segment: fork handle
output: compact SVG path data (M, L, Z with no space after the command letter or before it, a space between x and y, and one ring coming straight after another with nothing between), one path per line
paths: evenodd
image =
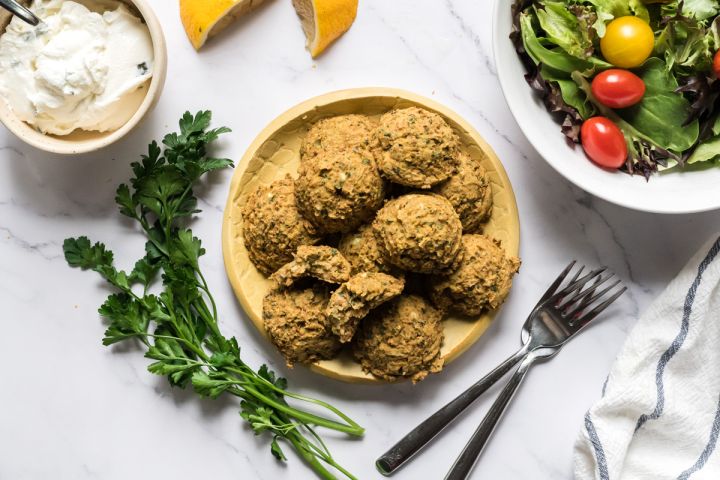
M489 373L431 416L400 440L376 461L376 467L382 475L390 475L409 460L447 426L481 395L499 380L519 362L528 355L527 346L523 346L520 350L510 357Z
M516 392L536 358L531 354L525 358L499 395L475 432L445 477L445 480L464 480L468 478L479 457Z

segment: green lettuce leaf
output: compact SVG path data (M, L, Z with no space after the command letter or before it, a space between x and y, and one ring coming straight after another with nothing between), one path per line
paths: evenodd
M687 164L695 164L705 162L713 161L716 163L720 163L720 115L715 120L711 129L713 136L710 138L700 143L695 149L687 160Z
M540 3L539 8L537 5L534 7L538 21L548 40L562 48L565 52L576 57L583 58L589 57L593 51L593 45L588 31L580 28L580 23L577 17L568 9L568 5L565 2L548 0Z
M612 67L612 65L594 56L586 59L576 57L567 53L561 49L550 49L544 46L536 35L532 25L532 16L528 13L521 13L520 18L521 32L523 44L526 51L533 61L537 64L541 64L546 65L554 70L566 73L568 79L573 71L577 71L586 74L590 74L596 71L607 69Z
M700 144L699 144L687 161L688 164L711 161L720 159L720 136L716 136Z
M632 126L662 148L678 153L685 151L697 141L699 133L699 125L697 119L686 126L682 125L686 118L691 104L680 94L675 92L678 84L672 73L667 70L663 61L653 56L636 72L645 83L646 87L646 92L641 102L627 109L618 110L618 114Z
M605 27L608 22L615 18L632 15L639 17L649 23L650 19L649 12L641 0L587 0L587 3L591 4L596 8L597 18L594 27L598 35L601 39L605 34L606 29Z
M720 1L716 0L685 0L683 6L682 11L683 15L691 17L697 20L705 20L717 15L720 10Z
M563 100L569 105L576 109L583 119L588 119L595 113L595 109L591 102L588 100L587 96L572 79L567 78L562 72L556 72L542 64L540 71L543 78L547 81L553 82L557 84L560 90Z
M690 17L676 15L668 18L666 24L656 39L655 48L655 54L664 58L668 70L673 70L684 75L691 75L701 71L711 71L713 59L718 44L716 20L707 29L703 22ZM687 13L683 10L683 14Z

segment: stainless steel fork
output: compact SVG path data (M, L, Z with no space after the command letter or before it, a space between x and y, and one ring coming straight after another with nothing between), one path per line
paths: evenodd
M531 365L538 359L552 357L571 338L620 296L626 289L618 280L600 289L613 275L609 274L603 276L604 268L591 271L581 277L584 267L580 267L566 285L562 286L575 266L574 260L563 271L547 290L526 320L521 333L522 347L496 368L422 423L392 447L376 461L377 468L383 475L390 475L410 459L456 418L483 393L519 363L518 369L500 395L448 474L445 480L456 480L467 477L495 427Z

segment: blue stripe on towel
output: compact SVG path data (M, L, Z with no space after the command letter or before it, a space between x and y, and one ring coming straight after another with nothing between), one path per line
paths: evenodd
M605 395L609 379L609 375L607 375L602 387L601 393L601 397L604 397Z
M719 400L708 443L697 460L694 465L679 475L677 480L686 480L694 473L703 468L708 459L715 449L720 431L720 400Z
M715 258L720 250L720 236L715 242L704 259L698 267L698 272L688 292L684 303L682 323L680 331L668 349L662 355L658 363L656 371L656 381L657 397L656 406L653 412L649 414L642 414L638 420L635 431L639 429L649 420L653 420L659 418L663 413L665 401L663 374L668 363L679 350L684 342L687 336L689 328L689 319L697 290L702 278L703 273L707 267Z
M594 451L600 480L609 480L609 474L604 450L594 425L591 419L589 411L585 414L585 426Z

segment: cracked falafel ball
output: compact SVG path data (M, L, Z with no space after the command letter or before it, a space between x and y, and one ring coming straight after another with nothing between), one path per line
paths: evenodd
M449 178L457 169L460 140L453 130L439 114L415 107L390 111L381 116L379 126L376 133L380 147L377 162L384 176L393 182L412 187L427 189Z
M348 281L351 276L351 265L337 249L327 246L308 246L304 245L299 247L292 261L282 267L270 276L270 280L274 281L281 287L289 288L301 278L312 277L327 283L341 284Z
M364 272L355 275L333 292L328 305L328 316L332 330L339 338L341 342L346 343L351 341L355 334L359 323L372 310L402 293L405 281L383 273L370 273Z
M357 334L353 352L354 356L361 364L363 370L383 379L392 380L408 377L415 383L423 379L430 373L440 372L444 362L440 355L440 351L443 340L442 314L421 297L413 295L401 295L370 313L363 323Z
M291 367L296 363L308 364L318 360L334 358L341 346L339 339L332 333L326 313L327 306L330 296L328 289L320 284L309 288L290 290L274 290L267 294L263 301L263 318L265 330L272 341L286 359L287 366Z
M296 202L299 210L320 232L327 233L349 232L370 218L381 205L384 198L384 184L371 153L365 151L324 152L313 159L301 163L298 177L295 182L296 194Z
M391 200L379 211L373 224L373 228L378 244L379 249L385 261L401 269L419 273L440 273L448 269L453 263L461 250L462 227L459 217L447 199L438 195L422 194L409 194Z
M460 153L457 173L444 182L434 186L432 191L448 199L460 217L464 233L475 233L480 231L484 222L490 217L492 206L492 190L487 173L478 160L472 158L464 153Z
M480 314L487 308L496 308L503 302L511 287L513 275L519 270L520 260L516 257L508 257L498 241L484 235L470 234L462 236L463 255L458 267L448 275L435 278L432 283L430 294L434 304L444 310L452 310L467 316L476 316Z
M294 181L287 175L267 186L260 186L248 196L242 212L244 243L251 261L261 273L267 276L293 259L293 255L300 245L310 245L318 242L319 238L316 228L300 214L296 206Z
M349 114L322 119L313 124L304 138L300 147L301 161L306 161L324 153L332 153L358 149L372 151L378 141L374 138L375 125L371 119L363 115Z

